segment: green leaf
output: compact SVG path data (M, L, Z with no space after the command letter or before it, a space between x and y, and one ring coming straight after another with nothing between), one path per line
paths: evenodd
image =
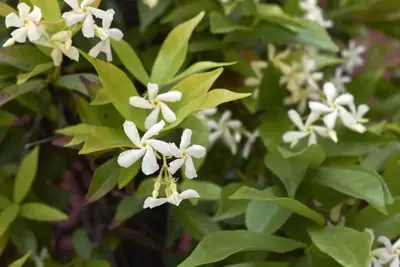
M85 262L85 267L109 267L111 266L107 261L103 260L89 260Z
M6 208L11 205L11 201L9 199L4 196L0 194L0 210L2 210Z
M84 229L78 228L73 234L72 240L73 244L73 247L75 251L80 257L84 259L88 259L91 257L92 251L92 246L89 238L86 231Z
M197 73L205 71L210 69L217 68L225 66L229 66L235 64L235 62L226 62L228 63L221 62L221 63L209 61L200 61L202 62L197 62L192 65L169 81L168 84L171 83L178 81L191 75Z
M9 206L0 213L0 237L2 237L4 235L8 228L17 217L20 210L20 208L18 204L13 204Z
M91 182L89 190L86 196L89 202L92 202L98 200L109 192L117 185L120 171L120 168L117 163L117 158L112 158L102 165L96 169L95 173Z
M132 195L131 197L124 197L119 203L114 217L113 220L114 223L120 224L127 220L133 216L141 211L143 206L143 201L139 199L136 195Z
M9 242L9 236L7 232L6 234L5 234L1 237L0 238L0 256L1 256L7 247Z
M268 262L265 261L261 262L251 262L241 263L225 266L223 267L289 267L290 265L290 263L282 262Z
M118 188L121 189L125 187L127 185L132 181L140 170L141 168L141 163L142 162L138 161L137 162L128 168L122 168L120 169L120 173L118 181Z
M260 127L260 136L264 144L267 148L272 150L276 149L277 145L282 143L282 135L292 127L292 123L288 117L286 111L282 110L278 110L278 111L270 113L270 115L266 117Z
M176 74L182 65L186 57L189 39L191 36L194 29L199 23L203 18L205 14L204 11L192 19L186 22L179 25L171 31L165 40L161 48L153 66L150 81L156 83L162 86Z
M20 166L16 175L13 194L13 200L16 204L22 202L30 190L32 186L38 168L39 152L39 147L35 147L23 160Z
M3 89L0 92L3 96L5 96L0 99L0 106L2 106L7 103L21 95L25 94L34 90L39 90L43 88L47 85L47 81L43 80L33 80L23 84L17 85L13 85Z
M57 86L76 91L87 96L91 95L88 89L83 82L82 79L88 80L90 82L100 87L101 85L98 76L90 73L81 73L77 74L74 74L62 76L58 78L54 85Z
M22 84L24 83L31 78L38 75L43 73L53 68L54 66L53 62L48 62L50 63L46 63L35 66L35 68L30 72L18 75L17 78L17 84Z
M17 68L27 72L32 70L35 66L49 62L49 58L41 52L33 45L29 45L23 44L25 45L17 45L10 47L0 49L0 61L2 64L6 64Z
M236 22L231 20L224 15L218 12L214 11L213 10L210 14L210 29L211 33L216 34L222 34L227 33L238 30L246 30L250 31L252 29L249 27L247 27Z
M221 231L210 233L202 240L189 257L177 267L193 267L222 260L235 253L243 251L269 251L279 253L284 253L305 247L305 244L293 240L262 233L255 233L242 230L238 230L234 231Z
M111 102L108 97L105 90L104 89L100 89L97 93L95 99L89 104L92 105L103 105L111 103Z
M5 126L12 125L17 118L17 117L12 114L2 110L0 110L0 126Z
M340 192L353 197L356 198L365 200L381 212L386 214L385 201L385 195L380 180L374 175L366 171L342 168L320 168L313 176L313 182L325 186L332 188Z
M280 83L280 79L282 74L281 71L272 64L268 64L268 67L264 69L263 76L259 89L260 90L260 94L258 102L258 106L262 109L268 111L275 111L282 108L278 105L276 105L276 99L282 99L286 95L285 92L286 88ZM286 117L288 115L285 113Z
M32 5L40 7L42 11L43 17L45 19L51 21L56 21L61 19L61 13L59 4L57 0L30 0L32 4Z
M218 221L219 220L223 220L235 217L242 214L246 211L247 206L249 202L248 200L239 199L231 199L230 196L240 188L244 185L237 183L231 183L224 187L221 192L220 197L220 206L216 214L212 220Z
M229 197L232 199L240 199L261 200L278 205L279 206L302 216L310 219L314 221L320 225L325 225L325 218L315 211L309 208L303 204L298 201L297 200L285 197L279 197L280 192L276 193L276 188L272 187L268 190L261 191L256 189L244 186L242 187Z
M153 22L169 7L172 2L171 0L162 0L164 1L159 1L157 5L155 7L151 8L146 5L143 1L137 1L138 5L140 22L140 32L145 32L146 30L151 24Z
M220 200L221 190L222 192L221 187L213 183L206 181L204 181L185 179L181 185L181 191L187 190L188 189L192 189L198 192L201 197L201 200Z
M39 221L56 222L66 220L68 219L68 216L62 212L52 207L42 203L25 203L21 205L21 216L22 216L28 219Z
M185 231L191 235L191 236L197 240L203 239L207 234L211 232L215 232L220 230L218 224L212 221L210 216L203 212L197 209L188 203L185 203L173 209L173 213L176 218L179 222Z
M362 233L350 228L332 226L334 227L327 227L323 229L309 229L308 232L314 244L323 252L329 255L344 267L363 267L368 266L370 258L370 248L372 235L367 232L362 232Z
M213 89L207 93L205 98L202 104L197 108L200 110L208 109L213 108L221 104L225 103L230 102L248 97L252 94L248 93L237 93L224 89Z
M9 267L22 267L31 254L31 252L29 252L24 255L24 256L10 264Z
M201 10L207 11L214 10L218 8L218 5L212 0L198 0L196 1L191 1L188 3L183 3L178 6L175 7L168 15L163 18L162 17L161 23L175 23L185 20L194 16Z
M286 159L294 159L310 164L313 168L317 167L323 163L325 161L326 157L325 153L320 146L316 144L317 145L312 145L300 151L296 152L292 152L282 147L278 147L278 149L282 156Z
M128 77L123 71L111 64L92 57L81 51L80 52L95 68L100 78L102 84L107 95L109 99L122 116L126 119L134 122L139 129L144 130L144 121L146 117L146 114L144 110L133 107L129 104L129 98L138 95L136 90L130 79Z
M123 64L130 73L145 86L149 83L150 79L140 59L132 47L128 43L123 40L120 41L112 40L111 43L114 50Z
M11 7L5 3L4 2L0 2L0 16L5 17L11 13L13 13L13 12L17 14L17 11L15 10Z
M81 123L76 125L70 126L57 130L56 131L57 134L60 134L68 136L87 135L91 130L95 128L95 126L93 125Z

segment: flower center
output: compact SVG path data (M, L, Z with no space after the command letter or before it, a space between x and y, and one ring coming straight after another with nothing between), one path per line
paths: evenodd
M305 130L306 132L306 133L310 134L312 131L311 127L309 126L307 126Z
M400 251L398 249L394 249L392 253L396 255L398 255Z
M24 25L28 25L29 21L25 19L23 22Z
M89 12L88 11L88 9L86 7L81 10L85 13Z
M182 153L182 157L186 157L188 155L187 151L185 151Z
M148 144L146 143L148 142L142 142L142 147L145 148L146 148Z
M155 100L154 102L154 106L158 106L159 105L159 101Z

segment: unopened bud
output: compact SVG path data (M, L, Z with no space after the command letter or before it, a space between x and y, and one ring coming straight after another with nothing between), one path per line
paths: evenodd
M156 181L154 184L154 188L152 194L153 198L157 198L159 194L159 191L161 184L159 181Z
M14 45L15 43L15 39L13 38L9 38L3 45L3 47L9 47Z

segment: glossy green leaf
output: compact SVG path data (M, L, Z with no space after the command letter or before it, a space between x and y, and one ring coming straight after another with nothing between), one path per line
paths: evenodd
M93 125L83 123L75 125L71 126L70 126L57 130L56 133L68 136L85 135L89 134L90 131L96 127Z
M230 196L240 188L244 185L237 183L231 183L224 187L221 192L220 197L220 206L216 214L213 219L217 221L219 220L223 220L235 217L242 214L246 211L247 206L249 202L248 200L240 199L231 199Z
M178 6L175 7L168 15L163 18L162 17L161 23L176 23L190 18L194 16L199 13L200 10L208 11L213 10L218 8L218 5L212 0L199 0L195 1L190 1L187 3L183 3Z
M2 210L6 208L11 205L11 201L9 199L4 196L0 194L0 210Z
M32 70L35 66L49 62L49 57L48 57L38 50L35 46L31 45L16 45L14 46L0 49L0 62L4 64L12 66L24 71L28 72Z
M11 13L13 13L13 12L17 14L17 11L5 3L3 2L1 2L0 5L0 16L5 17Z
M118 188L121 189L123 188L127 185L133 180L140 170L141 168L141 163L142 162L138 161L137 162L128 168L122 168L120 169L120 173L118 181Z
M271 188L270 190L266 191L267 190L262 191L252 188L244 186L239 189L233 194L230 197L230 199L239 199L258 200L262 200L267 202L272 203L288 210L310 219L314 221L320 225L325 225L325 220L323 216L298 201L297 200L285 197L279 197L280 194L276 194L275 188Z
M385 197L380 180L374 175L366 171L341 168L320 168L313 176L314 182L321 185L329 187L355 198L362 199L368 202L381 212L386 213L385 202Z
M27 253L22 257L15 261L10 264L9 267L22 267L29 257L31 253L32 252L29 252Z
M89 104L92 105L103 105L111 103L111 102L108 97L105 90L104 89L100 89L97 93L95 99Z
M2 211L1 210L0 217L0 237L2 237L5 233L11 224L17 217L19 213L20 209L19 205L17 204L13 204L11 205Z
M43 73L53 68L54 66L53 62L48 62L50 63L46 63L35 66L35 68L30 72L18 75L17 78L17 84L22 84L24 83L31 78Z
M230 102L248 97L252 94L248 93L237 93L224 89L213 89L207 93L205 98L202 104L197 108L200 110L208 109L216 107L224 103Z
M161 85L163 85L175 75L178 71L182 65L186 57L189 39L191 36L194 29L204 17L205 13L201 11L201 13L192 19L186 22L179 25L169 33L163 44L155 61L153 66L150 80L154 83Z
M314 244L323 252L329 255L344 267L363 267L368 266L370 258L370 248L372 235L367 232L359 232L353 229L344 227L337 227L327 227L323 229L309 229L308 232Z
M13 85L6 88L0 91L0 94L2 94L2 96L0 99L0 106L2 106L7 103L20 96L34 90L39 90L43 88L47 85L47 81L43 80L34 80L18 85Z
M198 192L201 197L201 200L220 200L221 190L222 192L221 187L213 183L207 181L195 180L185 179L181 185L181 190L183 191L188 189L192 189Z
M151 8L146 5L143 1L139 1L137 2L139 11L140 25L140 32L145 32L148 27L168 8L172 2L171 0L162 0L164 1L159 1L157 5L155 7Z
M39 153L39 147L35 147L23 160L18 170L15 180L13 195L13 200L16 204L22 202L30 190L34 181L38 167Z
M85 198L90 202L96 201L111 191L117 185L120 172L120 168L117 162L117 158L112 158L102 165L96 169L92 180L90 186L89 190Z
M261 262L251 262L241 263L224 266L225 267L289 267L290 265L290 263L282 262L270 262L265 261Z
M73 90L83 94L87 96L90 96L89 87L88 89L85 85L83 81L87 80L95 85L90 85L92 86L97 85L99 88L101 85L98 76L90 73L78 73L80 74L75 74L65 75L58 78L54 85L57 86L71 90Z
M211 33L216 34L223 34L231 32L237 30L246 30L250 31L252 29L249 27L247 27L236 22L231 20L224 15L215 11L214 11L210 13L210 29Z
M62 212L52 207L42 203L25 203L21 205L21 216L22 216L28 219L39 221L56 222L66 220L68 219L68 216Z
M149 76L142 63L140 59L132 47L128 43L123 40L119 41L112 40L111 44L114 50L123 64L130 73L138 80L144 85L148 84L150 80Z
M136 214L140 212L143 208L143 202L144 201L140 200L135 194L130 197L124 197L118 205L116 211L115 215L113 219L114 223L120 224L127 220Z
M30 0L32 4L32 5L37 6L42 9L43 18L49 21L57 21L61 19L61 12L59 4L57 0Z
M0 110L0 126L3 126L12 125L13 123L17 118L17 117L10 113L2 110Z
M139 129L144 130L144 122L146 117L144 109L139 109L134 107L129 104L129 98L132 96L137 96L138 94L134 86L128 77L123 71L111 64L92 57L81 51L80 52L95 68L99 76L104 89L109 99L124 118L128 120L133 121Z
M189 257L181 263L178 267L193 267L222 260L235 253L242 251L269 251L279 253L284 253L305 247L305 244L293 240L262 233L255 233L242 230L238 230L234 231L221 231L210 233L202 240Z
M75 251L80 257L84 259L88 259L91 257L92 251L92 246L89 238L87 232L83 229L79 228L74 232L72 237L73 247Z

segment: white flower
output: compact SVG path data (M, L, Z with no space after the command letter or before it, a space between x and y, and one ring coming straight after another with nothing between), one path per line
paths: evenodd
M12 37L13 38L9 38L3 45L4 48L7 47L13 46L15 43L16 42L14 38Z
M391 241L386 237L385 236L382 236L378 237L377 241L383 244L384 246L383 248L379 248L375 249L371 252L372 257L376 257L378 259L379 263L383 265L388 264L389 267L399 267L400 265L400 239L398 240L392 245Z
M211 109L207 109L199 111L193 115L199 118L197 119L203 120L207 119L208 116L212 116L216 114L218 110L217 108L209 108Z
M355 41L351 40L349 43L349 45L348 49L343 49L341 52L342 57L345 59L344 67L348 73L352 73L355 68L364 64L364 59L360 56L366 51L366 47L362 45L357 45Z
M308 143L309 146L317 143L317 134L318 134L324 137L329 137L335 142L337 142L336 132L330 131L326 127L318 126L312 124L317 121L320 116L320 112L311 112L308 117L304 125L299 114L294 110L289 110L288 114L290 119L296 126L300 131L290 131L286 132L283 136L283 141L286 143L290 143L292 148L302 139L309 136Z
M366 118L364 118L365 114L369 111L369 107L367 105L363 104L360 105L356 108L354 104L351 104L350 106L350 110L353 117L356 120L357 124L349 127L350 128L355 131L360 133L364 133L366 130L365 126L361 125L364 123L367 123L369 120Z
M241 135L240 130L242 123L238 120L231 120L231 115L232 115L230 111L225 111L222 115L218 123L214 120L207 121L208 127L211 131L209 138L210 146L217 140L221 137L224 142L230 149L232 154L236 154L237 150L237 143L239 143L241 139Z
M107 57L107 61L111 62L113 59L111 47L110 38L114 40L120 41L123 37L124 36L122 32L118 29L116 28L110 28L113 18L114 11L112 10L108 10L109 16L106 16L102 21L102 25L103 27L101 28L96 25L95 26L95 30L96 34L101 40L98 44L93 47L89 52L89 55L93 57L97 57L101 51L105 53Z
M242 157L246 159L248 158L251 150L252 145L254 144L256 140L259 136L259 130L255 130L248 138L244 146L242 153Z
M315 0L303 0L299 2L299 7L305 11L305 13L304 17L309 20L317 23L323 27L328 28L332 27L333 26L333 22L329 20L324 20L322 9L317 5L317 1Z
M317 82L322 80L324 76L322 72L315 72L316 64L315 60L313 60L307 57L308 56L304 56L303 55L302 60L303 73L305 81L309 87L316 89L320 88L319 87Z
M135 96L131 97L129 100L130 105L138 108L149 109L153 111L146 117L145 123L145 128L147 129L154 125L157 122L160 110L161 110L163 118L168 122L172 123L176 121L176 114L163 102L175 102L180 101L182 97L182 93L178 91L172 91L158 95L157 96L159 88L157 84L149 83L147 87L148 91L148 96L149 100L141 97Z
M158 3L158 0L143 0L143 3L149 7L151 9L155 7Z
M268 65L266 61L256 60L251 62L251 67L255 75L247 78L244 81L244 85L248 87L254 87L253 96L254 99L258 99L259 91L259 87L261 83L263 76L263 71Z
M36 6L34 6L33 10L34 11L30 12L31 8L27 4L23 3L19 3L17 7L19 12L19 16L14 13L12 13L6 16L5 23L7 28L12 27L20 28L15 30L11 33L12 37L12 40L8 40L5 44L10 45L13 40L19 43L25 43L28 36L29 41L33 42L37 40L41 37L42 33L39 28L38 25L41 19L42 15L41 9Z
M94 37L94 29L95 23L93 15L99 18L103 19L108 16L107 12L90 6L95 0L83 0L79 6L78 0L64 0L74 11L65 12L62 16L65 22L68 27L72 26L82 21L83 21L82 32L85 37L88 38Z
M184 191L179 194L177 192L170 195L169 197L165 198L159 198L149 197L145 200L143 208L153 208L161 205L167 202L176 206L179 206L183 199L198 198L200 197L198 193L194 190L193 189L189 189Z
M339 92L344 92L346 91L345 86L345 84L349 83L352 80L350 76L347 76L343 74L343 69L341 68L337 68L335 71L335 76L331 79L330 83L331 81L335 86Z
M191 141L192 131L189 129L185 129L182 135L179 149L175 144L170 144L170 152L173 156L177 158L177 159L171 162L168 169L171 174L173 174L180 168L185 164L185 175L191 179L197 177L196 169L195 168L192 157L199 158L204 157L206 153L206 149L202 146L198 145L193 145L189 147Z
M356 119L344 108L345 105L349 106L354 104L354 98L351 94L347 93L338 95L338 91L332 83L328 82L329 83L325 83L323 90L326 98L326 105L320 102L312 101L309 102L309 106L312 111L323 113L329 113L324 116L323 120L326 126L331 130L335 127L336 121L338 116L340 117L344 125L349 128L353 128L357 123Z
M308 87L306 88L301 88L298 90L294 90L290 91L291 96L285 97L284 102L285 105L290 105L298 103L297 104L297 109L302 115L305 111L309 100L313 100L316 101L320 99L319 90L314 88Z
M276 68L281 69L282 64L284 67L288 65L284 62L282 61L284 60L288 57L291 51L290 49L287 49L277 54L275 46L268 44L268 58L269 60Z
M286 84L288 90L292 91L299 90L303 84L305 79L305 76L302 70L302 66L298 63L296 62L292 62L291 66L284 64L280 64L280 69L283 75L281 76L280 81L279 80L280 85Z
M144 174L148 175L152 174L158 170L159 168L154 150L158 151L163 155L170 155L169 150L169 146L166 142L154 139L149 139L152 137L159 134L165 126L165 122L162 120L153 126L145 133L141 139L135 124L130 121L125 121L123 125L124 131L127 136L138 149L132 149L121 153L118 158L118 164L122 167L128 168L141 158L143 158L141 169Z
M69 31L62 31L55 34L50 38L44 33L44 37L34 42L37 44L48 47L53 48L53 52L52 50L51 55L55 66L60 66L63 59L63 53L72 60L79 61L79 52L76 47L72 46L72 33Z

